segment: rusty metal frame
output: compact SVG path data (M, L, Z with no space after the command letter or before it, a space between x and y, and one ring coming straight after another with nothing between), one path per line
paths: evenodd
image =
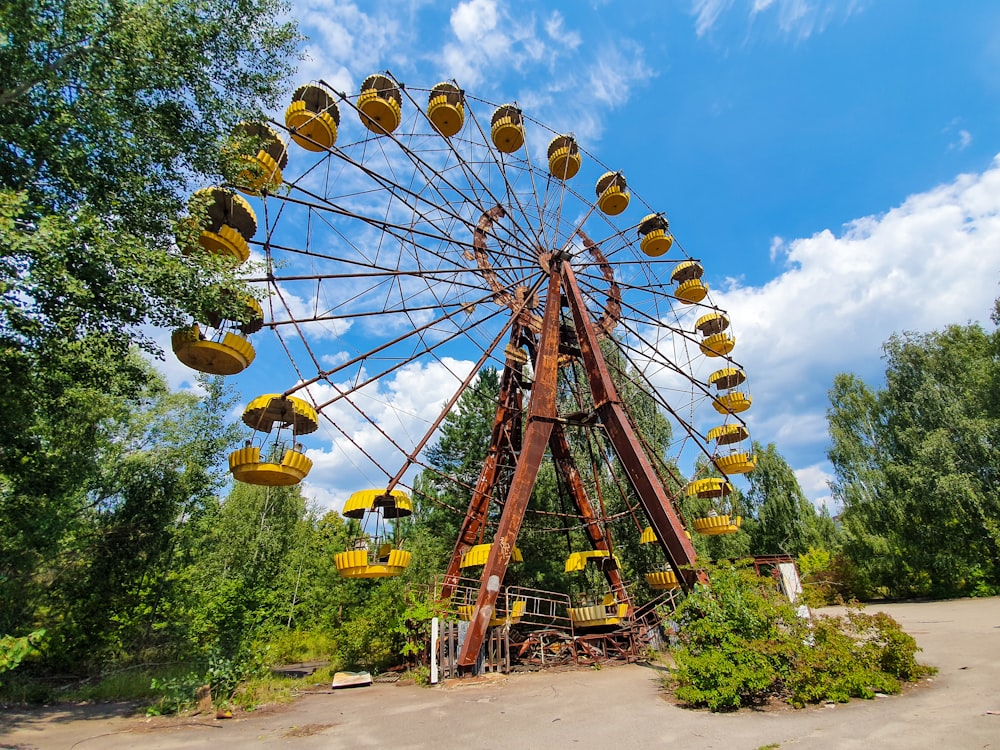
M556 402L559 353L570 348L580 357L598 416L670 564L685 590L706 577L695 568L695 551L682 522L644 449L636 430L622 404L599 346L599 336L567 258L554 252L543 265L549 276L544 313L536 349L535 376L525 420L523 440L489 555L482 571L479 590L466 638L457 661L461 670L473 669L487 633L501 587L547 446L585 524L587 537L595 549L610 550L573 459L564 429L559 422ZM443 594L452 592L461 556L482 530L495 485L500 451L512 392L518 388L509 363L505 367L503 381L510 390L502 392L494 425L490 455L482 472L449 565ZM613 566L604 571L616 596L628 599L619 571ZM574 328L564 331L562 306L568 307ZM575 341L566 341L562 338L571 332Z

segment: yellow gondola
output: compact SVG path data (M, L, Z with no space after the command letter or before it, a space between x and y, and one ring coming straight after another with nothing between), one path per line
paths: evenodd
M460 562L460 568L464 568L481 566L486 563L492 544L479 544L471 547L466 553L462 555ZM515 545L512 550L510 560L513 562L523 562L523 556L521 550Z
M238 374L248 367L255 358L255 350L248 340L235 333L225 332L218 341L209 340L204 337L198 324L173 331L171 339L172 350L180 362L193 369L205 373L225 376Z
M724 331L728 328L730 323L728 318L723 314L719 312L712 312L700 317L695 324L695 329L699 331L703 336L708 336L720 333Z
M369 130L377 134L389 134L396 130L401 122L401 112L402 100L398 85L385 75L377 74L368 77L363 81L357 101L357 106L362 124Z
M674 269L671 275L671 282L679 285L674 292L675 297L685 303L692 304L700 302L704 299L708 291L708 286L702 282L703 268L699 262L690 260L679 263Z
M549 171L552 176L561 180L567 180L573 178L578 172L581 165L581 158L576 140L573 136L566 134L555 136L549 144L547 151Z
M285 144L274 130L266 123L243 122L235 128L234 135L238 146L248 141L260 146L255 156L242 156L247 166L235 177L236 188L248 195L258 195L264 192L273 192L282 182L282 171L287 165L287 150Z
M600 604L571 607L567 610L571 621L576 628L606 627L619 624L626 615L628 610L628 602L617 602L613 594L607 593Z
M523 146L525 139L522 111L513 105L507 104L499 107L493 112L491 119L491 139L498 150L504 153L513 153L517 151Z
M311 433L318 429L318 415L311 405L299 398L277 394L266 394L251 401L242 414L242 421L254 430L268 435L275 429L275 435L264 453L261 446L255 446L248 440L247 445L233 452L229 458L230 471L237 480L250 484L266 486L285 486L297 484L307 475L312 466L312 461L306 456L297 440L299 436ZM292 442L290 447L280 436L285 429L291 432Z
M727 355L735 348L736 341L734 337L726 333L718 333L704 338L699 344L702 353L709 357L718 357Z
M675 573L671 570L662 570L648 573L645 574L645 579L650 588L654 590L668 590L675 589L680 587L680 583Z
M389 533L384 526L385 520L409 516L413 510L413 505L408 493L399 489L367 489L354 492L346 502L342 513L345 517L362 521L360 525L361 532L354 541L352 549L334 555L334 563L341 577L363 579L393 577L403 573L412 560L412 553L389 541L385 541ZM363 530L375 526L375 537L370 537Z
M454 83L442 82L434 86L429 95L427 110L427 116L434 128L442 135L446 137L452 137L460 132L464 124L464 98L462 92Z
M332 148L336 143L340 121L340 114L333 92L321 84L310 83L299 87L294 93L291 103L285 113L285 122L295 143L306 150L317 152Z
M736 533L740 528L742 519L741 516L717 515L694 519L693 524L695 530L704 535L712 536Z
M732 492L732 485L723 478L711 477L691 481L685 488L685 493L688 497L711 498L716 498L725 496Z
M713 406L717 412L721 414L738 413L745 411L750 408L752 402L752 398L750 394L738 391L734 391L713 398Z
M366 548L355 549L335 554L334 559L335 566L342 577L349 578L366 579L392 577L401 575L410 564L412 557L412 552L395 548L389 543L385 543L378 546L373 553Z
M649 257L659 257L668 252L672 245L673 238L669 231L669 224L666 218L659 214L649 214L641 220L638 226L638 234L640 238L640 249Z
M714 372L709 376L708 383L717 387L718 390L729 389L737 387L746 381L746 375L743 370L731 367L727 367Z
M409 516L412 512L412 503L407 493L401 490L395 489L388 493L383 490L360 490L352 494L345 505L342 515L349 518L361 519L367 513L381 510L384 518L396 518Z
M592 603L596 599L585 600L581 606L568 607L568 615L574 626L578 628L603 627L619 624L628 612L628 602L617 602L614 593L605 593L599 603ZM569 555L564 566L564 572L583 572L592 564L600 566L601 570L606 570L608 566L619 567L617 556L612 556L608 550L589 550L591 551L574 552Z
M527 600L521 599L514 599L507 602L507 594L502 593L496 604L493 615L489 622L490 627L519 623L524 614ZM472 546L461 557L460 565L462 569L485 565L493 544L484 543ZM475 608L474 604L465 603L457 605L456 610L460 619L470 621ZM510 562L523 562L523 556L521 550L514 545L511 552Z
M249 258L248 242L257 231L257 220L254 211L243 197L221 187L200 188L192 194L189 205L193 220L197 221L200 226L199 244L206 250L213 253L234 258L241 264Z
M607 215L618 215L624 212L629 205L630 197L624 175L619 172L607 172L598 179L595 188L598 208Z

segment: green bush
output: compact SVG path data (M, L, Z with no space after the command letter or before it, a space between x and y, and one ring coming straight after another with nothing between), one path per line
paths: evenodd
M757 576L749 565L714 566L710 571L711 587L698 585L675 613L680 627L678 643L673 652L676 667L671 678L677 699L695 706L705 706L714 711L731 710L777 698L798 706L821 701L846 701L853 697L873 698L876 693L898 693L902 682L915 680L931 671L915 662L916 643L890 616L880 613L869 615L854 607L843 617L802 618L771 581Z

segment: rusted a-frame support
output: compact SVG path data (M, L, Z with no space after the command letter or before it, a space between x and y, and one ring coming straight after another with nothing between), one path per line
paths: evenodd
M599 346L599 342L572 269L566 264L564 270L564 293L573 318L582 359L586 371L595 408L616 453L626 471L630 483L644 508L668 561L686 589L705 577L695 567L695 551L680 519L674 510L665 490L647 456L624 409Z
M439 596L443 599L450 598L459 579L461 558L478 541L485 526L489 507L501 468L512 458L511 447L519 440L522 397L520 378L507 361L501 376L498 405L491 434L490 447L481 470L450 560Z
M467 634L457 664L464 669L474 666L494 612L495 605L514 547L556 417L556 391L560 331L562 262L553 260L551 267L541 333L534 370L535 379L528 407L522 447L490 552L482 573L481 584Z

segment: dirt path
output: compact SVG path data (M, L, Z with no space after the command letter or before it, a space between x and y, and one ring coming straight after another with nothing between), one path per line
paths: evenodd
M434 689L387 685L305 696L288 707L254 713L226 721L192 719L184 726L128 716L127 706L75 706L6 712L0 721L0 748L51 750L185 749L242 750L267 747L322 748L465 748L615 748L715 748L754 750L761 747L861 749L901 748L1000 748L1000 598L876 606L898 619L923 648L922 661L939 667L939 675L899 696L834 706L718 715L674 707L658 692L658 671L635 665L597 670L530 674L469 682L453 681Z

